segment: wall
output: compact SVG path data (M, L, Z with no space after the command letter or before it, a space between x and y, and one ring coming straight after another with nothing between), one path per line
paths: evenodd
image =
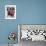
M46 0L0 0L0 44L4 44L5 42L5 44L9 42L8 41L7 37L9 33L9 32L13 31L16 32L16 35L18 31L17 28L17 24L46 24ZM4 19L5 13L5 5L9 4L7 5L12 4L16 5L17 10L16 8L17 11L15 12L17 13L16 18L17 16L16 20L6 20ZM16 42L17 44L17 41Z

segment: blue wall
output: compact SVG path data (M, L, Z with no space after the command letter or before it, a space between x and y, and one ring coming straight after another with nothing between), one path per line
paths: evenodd
M46 0L0 0L0 44L3 43L8 43L8 41L7 37L9 33L10 32L14 32L12 31L16 32L16 35L18 31L17 28L17 24L46 24ZM5 5L9 5L10 4L16 5L16 14L17 12L16 18L17 16L16 20L6 20L4 19L5 13ZM17 44L17 40L16 38L16 42Z

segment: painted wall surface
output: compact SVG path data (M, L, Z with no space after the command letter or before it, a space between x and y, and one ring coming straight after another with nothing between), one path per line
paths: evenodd
M7 44L8 43L8 39L7 39L9 32L14 32L12 31L16 32L17 35L18 30L17 29L17 25L20 24L46 24L46 0L0 0L0 44ZM9 4L14 5L16 5L16 20L6 20L5 17L5 5L11 5ZM18 37L16 40L16 44L17 42Z

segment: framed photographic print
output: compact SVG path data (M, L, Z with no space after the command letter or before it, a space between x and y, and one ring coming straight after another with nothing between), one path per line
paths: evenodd
M5 19L16 19L16 5L5 5Z
M26 40L37 41L46 41L46 25L44 24L19 24L18 27L18 41L21 42L22 40Z

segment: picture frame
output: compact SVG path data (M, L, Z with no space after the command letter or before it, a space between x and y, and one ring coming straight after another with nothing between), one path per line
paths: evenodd
M16 19L16 5L5 5L5 19Z
M21 40L31 40L31 41L46 41L46 24L18 24L18 42L21 42ZM27 31L28 30L28 32L25 32L26 34L24 34L24 31ZM25 38L25 35L29 37ZM35 32L36 31L36 32ZM23 33L22 33L23 32ZM31 34L32 33L32 34ZM23 34L24 34L24 35ZM28 34L28 35L27 35Z

